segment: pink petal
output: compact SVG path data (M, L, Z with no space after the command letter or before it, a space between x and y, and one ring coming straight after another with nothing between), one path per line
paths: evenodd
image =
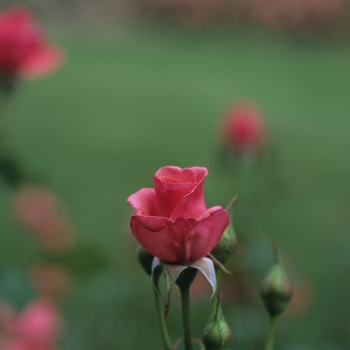
M127 201L132 207L136 212L137 215L140 215L151 216L155 214L155 193L154 189L150 188L142 188L142 189L133 194L128 197Z
M229 218L228 214L225 210L220 207L216 207L214 208L208 209L209 216L199 221L189 234L184 238L185 242L186 257L187 261L192 263L197 261L211 252L214 247L216 246L220 239L229 222Z
M180 200L189 193L196 187L196 183L163 183L159 178L155 177L153 178L156 196L156 202L155 211L156 215L169 218Z
M47 74L61 66L64 60L64 55L62 50L58 48L54 47L44 47L32 55L21 65L19 74L23 77L28 78L35 78L42 75Z
M148 252L157 257L164 262L183 265L188 265L197 261L208 254L217 244L228 224L229 218L227 212L220 207L208 209L206 217L198 222L190 218L179 218L174 222L166 218L154 217L141 217L136 215L132 216L131 225L132 232L139 242Z
M181 218L177 220L176 224L168 219L156 217L151 217L145 218L134 215L131 220L131 229L133 234L137 239L141 246L142 246L151 254L157 257L162 261L177 264L186 264L186 253L184 249L183 238L196 224L195 220L191 219L186 220ZM159 230L154 231L155 227Z
M197 218L201 217L206 210L206 206L203 194L204 177L190 193L180 199L170 217L171 220L174 220L179 217L184 217L197 219Z
M196 181L196 176L194 172L189 168L185 168L183 169L179 167L173 166L166 166L161 168L156 172L155 176L163 182L166 183L195 183Z
M169 166L159 169L153 179L156 193L156 214L159 216L176 218L173 212L180 201L183 198L192 192L198 185L198 184L203 182L208 173L207 169L203 167L181 168L173 166ZM193 203L195 207L200 207L205 209L204 199L202 198L199 203ZM192 198L197 200L201 198L199 192ZM200 191L201 191L203 185L200 185ZM186 215L186 217L191 217L191 215Z

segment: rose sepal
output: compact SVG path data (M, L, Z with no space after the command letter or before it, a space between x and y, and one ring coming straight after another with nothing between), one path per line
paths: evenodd
M169 309L170 299L170 293L173 287L181 273L185 270L189 268L193 268L199 270L207 280L212 287L212 291L210 299L211 300L215 294L217 287L216 277L214 263L211 259L205 257L190 265L184 265L166 264L162 262L158 257L154 257L152 264L152 271L151 278L154 286L159 293L161 293L159 288L158 281L161 273L164 269L166 280L166 296L165 317L167 317Z

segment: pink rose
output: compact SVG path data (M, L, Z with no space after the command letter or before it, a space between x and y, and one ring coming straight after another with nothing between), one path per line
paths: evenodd
M25 76L37 76L50 71L56 68L61 64L63 56L61 51L47 43L43 34L39 27L31 19L29 11L21 7L13 7L6 11L0 12L0 78L9 79Z
M132 215L130 224L132 232L139 242L148 252L166 263L182 265L189 265L203 258L216 246L229 222L229 217L226 211L217 205L207 210L202 191L204 180L208 173L207 169L203 167L181 168L173 166L167 166L158 170L153 178L154 188L143 188L130 196L127 201L136 210L136 215Z

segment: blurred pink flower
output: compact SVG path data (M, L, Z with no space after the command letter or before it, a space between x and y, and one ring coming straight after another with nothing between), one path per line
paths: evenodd
M10 305L3 304L0 310L0 318L2 329L0 344L2 350L57 350L56 342L62 328L63 321L54 304L47 300L43 299L37 299L28 304L24 310L20 312L16 312Z
M232 107L224 117L222 127L221 134L223 146L228 150L238 154L256 154L263 150L266 143L266 130L264 122L258 109L249 103L241 102L232 106Z
M28 77L35 77L49 72L57 68L63 62L63 55L61 50L48 44L42 31L32 19L29 11L22 7L13 7L5 11L0 12L0 75L7 78Z
M74 236L74 231L72 225L64 213L60 210L58 201L54 194L47 189L43 187L32 185L25 185L19 189L15 196L13 203L14 212L15 216L21 223L34 231L44 248L51 251L61 251L67 248L72 244Z
M51 263L39 263L32 265L29 269L29 279L31 284L34 288L37 294L41 297L43 297L51 300L55 300L63 296L67 295L70 289L71 285L71 281L69 271L61 266Z

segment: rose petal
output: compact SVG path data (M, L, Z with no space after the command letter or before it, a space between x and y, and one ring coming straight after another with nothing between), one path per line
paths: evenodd
M229 218L228 214L225 210L220 207L216 207L216 209L212 208L208 210L209 216L205 218L198 222L191 232L184 237L185 244L186 258L188 262L192 263L197 261L208 254L216 246L220 239L229 222Z
M155 211L156 215L169 218L180 200L189 193L196 187L196 183L164 183L156 177L153 178L156 196L155 197Z
M192 169L188 168L181 169L180 167L172 166L166 166L161 168L156 172L155 176L159 179L164 183L195 183L196 181L196 174Z
M206 206L205 201L203 195L203 191L204 179L203 177L193 190L187 195L180 199L170 217L171 220L174 220L179 217L190 217L196 219L202 216L206 210Z
M151 254L157 257L161 260L165 262L177 264L186 264L186 253L184 249L184 238L189 231L196 225L196 221L192 219L187 219L179 218L175 223L166 218L152 217L142 217L134 215L131 220L130 226L131 226L132 233L137 239L141 246L142 246ZM160 230L155 231L155 227Z
M179 218L174 222L168 219L159 217L148 217L133 215L131 221L131 226L132 232L142 246L151 254L157 257L164 262L183 265L188 265L200 259L205 256L216 246L228 224L229 218L227 212L220 207L207 210L208 216L198 222L190 218Z
M156 213L158 216L169 217L174 217L173 212L180 201L183 198L192 192L204 179L208 173L206 168L200 167L186 168L182 169L178 167L170 166L159 169L153 179L156 193ZM194 207L200 207L205 209L205 205L204 200L202 192L202 184L200 190L194 197L194 199L199 200L199 203L193 203ZM190 215L186 215L186 217L190 217Z
M155 193L154 189L150 188L142 188L142 189L133 194L128 197L127 201L132 207L136 212L137 216L138 215L152 216L155 215Z

